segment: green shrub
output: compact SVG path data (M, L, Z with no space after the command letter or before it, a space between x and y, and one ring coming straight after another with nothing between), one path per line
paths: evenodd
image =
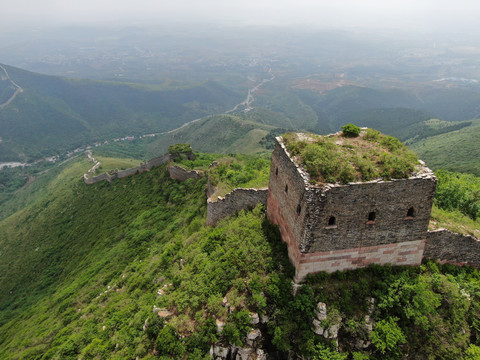
M398 318L388 318L382 320L375 324L374 328L370 335L373 344L381 354L385 354L400 355L402 352L400 346L401 345L406 343L406 338L401 329L397 324Z
M171 145L168 147L168 152L171 154L178 154L191 152L193 151L191 145L187 143L181 143L177 144Z
M361 131L361 128L353 124L347 124L341 127L342 129L343 135L347 137L358 137Z

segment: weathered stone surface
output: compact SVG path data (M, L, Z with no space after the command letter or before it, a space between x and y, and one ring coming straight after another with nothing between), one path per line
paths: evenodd
M250 313L251 320L251 324L253 325L257 325L260 321L260 319L258 313Z
M176 165L169 165L168 170L171 178L180 181L184 181L191 178L197 179L201 176L201 172L200 172L196 170L187 170L180 166Z
M312 322L313 326L314 326L314 330L313 330L315 334L322 336L323 335L325 330L322 326L320 321L318 319L314 318Z
M309 176L291 157L283 143L278 137L272 157L267 205L267 215L270 220L279 226L282 238L287 244L290 259L296 268L296 280L300 281L310 272L344 270L365 266L371 263L413 265L420 265L436 184L436 179L431 170L420 164L411 178L387 181L379 180L345 185L335 184L324 184L320 186L314 186L309 183ZM404 245L410 242L414 243L410 246ZM393 249L387 247L394 243ZM376 248L383 245L387 248Z
M214 225L221 219L235 214L244 209L252 209L260 203L266 204L267 200L267 189L249 189L237 188L223 198L219 198L215 201L208 199L207 202L207 225Z
M327 338L334 339L338 338L338 332L341 326L341 323L337 323L332 325L324 332L324 337Z
M261 331L257 329L254 329L248 333L247 336L247 344L252 347L255 347L261 339L262 337Z
M255 349L248 347L244 348L238 348L238 351L237 349L235 360L255 360L256 358L256 353Z
M439 261L456 264L465 264L475 266L480 266L480 241L472 236L467 236L459 234L446 230L439 230L435 231L429 231L427 234L427 238L424 252L424 256L428 258L441 260Z
M229 351L230 351L229 347L225 347L217 345L212 345L210 349L210 355L212 359L227 359L228 354L229 356Z
M296 270L296 280L300 281L308 274L322 271L329 272L349 270L367 266L371 264L416 265L421 264L425 240L406 242L343 250L330 251L308 254L300 254L294 263Z
M315 313L317 319L320 320L325 320L327 317L327 308L325 303L321 302L320 301L317 305L317 307Z

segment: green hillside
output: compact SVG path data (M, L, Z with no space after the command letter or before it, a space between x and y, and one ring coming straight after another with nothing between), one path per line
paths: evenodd
M194 149L197 149L202 152L219 153L234 153L253 154L265 152L269 141L273 143L273 137L269 136L272 132L278 134L282 132L275 127L250 121L243 115L219 115L210 117L188 125L181 129L172 133L161 136L160 138L149 146L149 155L165 153L169 145L177 143L190 143ZM266 139L268 135L270 140Z
M160 358L207 359L211 343L243 345L252 326L261 329L266 351L274 358L285 358L289 351L316 359L403 359L407 353L411 358L473 359L480 343L480 274L477 269L442 266L428 262L420 267L373 267L356 271L314 275L293 296L291 284L293 272L277 230L266 221L262 207L225 220L216 227L205 227L206 203L205 194L206 178L181 182L171 180L164 166L131 177L89 186L83 184L79 176L92 164L80 159L50 179L43 196L39 194L33 204L0 222L0 359L151 359ZM341 321L337 344L313 332L312 320L318 301L326 303L328 316L321 326L328 327ZM251 325L250 320L253 313L269 317L266 323ZM216 320L224 322L222 333L217 332ZM224 297L229 304L231 312L224 305Z
M178 127L191 120L214 113L221 113L240 101L241 96L213 82L208 82L174 90L164 90L153 87L133 84L70 79L37 74L5 66L11 79L24 89L9 105L0 110L0 161L33 159L66 151L89 142L123 136L165 131Z
M409 147L434 170L439 169L444 169L458 172L471 173L480 176L480 164L479 160L480 156L480 120L471 120L471 125L462 128L458 130L421 139L418 141L413 140Z

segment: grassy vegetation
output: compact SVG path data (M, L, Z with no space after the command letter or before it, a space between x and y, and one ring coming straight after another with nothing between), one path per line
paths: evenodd
M457 233L473 236L480 240L480 220L474 220L460 212L459 210L448 210L442 209L438 207L434 204L432 208L431 221L430 219L429 229L434 230L444 228Z
M455 173L443 170L435 171L438 181L436 194L432 211L432 218L430 224L430 228L434 229L439 228L446 228L455 232L471 235L480 239L480 178L470 174Z
M70 189L59 186L60 191L0 223L2 248L0 270L0 305L2 309L0 321L0 357L5 359L23 357L68 358L117 358L144 357L154 348L167 357L176 357L186 351L192 354L192 359L205 356L211 342L220 339L212 323L215 317L226 321L225 339L232 342L243 343L246 327L238 325L250 316L244 310L264 311L266 305L264 292L266 285L272 286L267 273L281 264L291 272L283 247L272 229L264 223L261 208L254 213L241 215L236 220L226 221L216 228L205 228L205 180L180 183L170 180L164 166L150 172L117 181L85 186L77 176L75 182L66 173L54 180L58 184L69 184ZM174 314L168 325L151 310L153 305L170 309ZM236 310L230 315L220 306L225 295ZM148 317L150 321L149 331L143 331L142 327ZM167 284L166 295L160 296L156 293ZM78 162L67 173L79 172ZM189 335L180 341L179 334Z
M429 167L435 170L440 169L444 169L457 172L470 173L480 176L480 163L478 160L480 156L480 148L478 145L480 142L480 119L473 120L471 125L452 132L429 137L412 143L409 146L418 156L426 162Z
M479 307L479 273L477 269L469 268L459 268L449 265L441 266L433 262L426 261L421 267L397 267L377 266L349 272L338 272L329 276L323 273L309 277L305 291L315 301L321 301L327 304L327 318L323 323L325 327L336 316L341 318L343 324L339 332L339 346L341 352L356 359L467 359L465 353L471 353L478 345L480 333L478 329ZM362 342L371 344L366 352L359 346ZM374 327L371 332L366 330L368 320Z
M480 178L470 174L453 173L445 170L440 170L435 173L438 179L438 184L436 192L435 202L438 207L451 211L457 210L474 220L480 219Z
M268 158L264 157L258 157L243 155L231 155L216 160L216 166L211 167L207 173L211 184L216 190L212 196L215 200L217 196L223 196L238 187L247 188L262 188L268 186L270 167L270 162Z
M368 181L381 177L385 179L398 178L405 178L411 175L418 161L415 155L410 151L397 139L388 135L384 135L373 129L367 129L366 131L362 131L358 137L348 137L340 135L328 137L310 134L300 135L293 133L284 134L283 138L289 152L296 157L298 162L304 165L311 178L311 183L333 183L340 182L344 184L354 181Z
M147 149L150 144L155 141L155 137L145 137L143 138L136 138L130 141L111 142L108 144L103 145L94 149L94 153L98 156L126 158L141 159L145 161L154 157L161 155L165 153L151 154L147 155Z

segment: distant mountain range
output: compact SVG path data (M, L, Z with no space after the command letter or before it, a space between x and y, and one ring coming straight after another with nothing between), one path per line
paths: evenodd
M0 83L0 102L4 103L12 95L12 80L24 90L9 104L0 110L0 162L18 160L27 161L69 150L87 143L120 136L134 135L171 130L197 118L225 111L241 101L240 95L214 82L208 82L174 90L167 90L136 84L71 79L41 75L4 65L9 77L2 76Z

